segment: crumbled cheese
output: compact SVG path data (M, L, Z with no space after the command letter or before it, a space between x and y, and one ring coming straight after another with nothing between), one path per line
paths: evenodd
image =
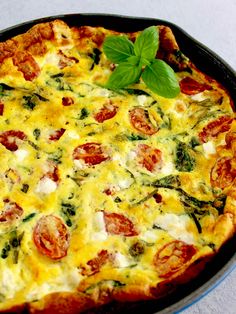
M203 92L201 92L196 94L192 96L191 95L192 100L198 101L202 101L206 99L206 97Z
M117 161L121 163L123 162L123 161L120 154L118 153L114 153L112 157L112 160Z
M47 177L43 178L39 181L39 182L36 188L36 192L38 193L49 194L55 191L57 187L57 183L51 179Z
M121 268L128 267L130 264L130 262L126 256L118 252L116 254L115 252L114 259L114 266L117 267Z
M106 231L105 223L104 219L104 215L102 211L101 211L94 213L93 222L93 230L91 236L91 240L102 241L106 240L108 236L107 232Z
M165 162L163 166L161 168L159 172L164 175L167 175L172 174L175 168L173 163L170 160L169 162Z
M44 66L47 64L58 66L59 62L60 59L58 54L54 53L49 53L45 56L47 57L44 59L42 64L39 65Z
M99 231L101 232L93 232L91 235L91 240L94 241L104 241L106 240L108 236L107 232L103 231Z
M107 89L101 88L98 88L94 89L91 93L92 96L102 96L106 97L110 96L110 91Z
M83 169L87 166L86 165L84 161L79 159L75 159L74 162L75 166L79 169Z
M94 213L93 218L93 225L95 230L98 231L103 231L107 230L105 228L104 213L101 211Z
M24 284L20 279L18 273L14 273L13 270L10 269L6 267L5 266L4 271L1 272L1 281L0 279L1 292L2 294L7 295L8 298L13 298L16 292L22 288Z
M203 144L202 145L204 152L206 156L207 157L212 154L215 154L216 152L215 146L213 142L211 141L209 141Z
M132 151L128 152L127 156L127 160L134 160L137 156L137 152L130 150Z
M142 235L141 233L140 239L145 241L148 242L156 242L158 240L159 236L155 230L149 230L145 231Z
M129 178L130 179L124 179L119 181L118 183L118 187L121 189L126 189L130 187L133 182L133 179Z
M165 215L160 215L155 222L155 224L159 226L161 228L166 231L173 237L179 240L181 240L189 244L193 244L194 243L194 239L193 234L188 231L187 230L187 226L190 218L188 216L184 215L178 216L180 215L172 214L163 214Z
M140 106L144 106L145 103L147 99L147 96L143 95L139 95L138 97L137 95L137 99Z
M27 150L23 149L17 149L14 153L16 157L19 162L22 162L29 153Z
M68 130L70 131L67 131L67 135L72 139L78 139L81 137L77 134L78 133L72 130Z

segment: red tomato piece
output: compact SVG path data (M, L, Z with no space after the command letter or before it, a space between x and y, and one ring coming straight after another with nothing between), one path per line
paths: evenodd
M132 109L129 113L131 123L134 128L140 132L147 135L151 135L155 134L158 130L158 128L153 125L150 120L148 114L147 110L146 110L142 108L134 108L136 109Z
M0 99L0 116L3 116L4 108L4 104L3 101L2 103Z
M190 77L186 77L182 79L179 84L180 84L180 88L182 93L189 95L194 95L198 93L203 92L203 91L212 89L212 87L205 83L201 83L195 80Z
M156 192L153 196L154 200L155 198L156 203L161 203L162 202L162 198L161 194L157 193Z
M13 58L13 63L16 67L17 65L18 70L22 72L25 79L26 80L32 81L33 80L40 74L40 69L38 64L30 53L20 51L16 53Z
M113 213L104 213L104 218L106 227L106 231L111 234L119 235L123 235L129 237L138 235L138 233L132 221L128 218L121 214Z
M213 187L217 187L223 189L231 185L235 179L236 177L236 168L234 165L236 164L236 160L233 159L229 157L223 157L219 159L218 159L213 167L211 171L211 183Z
M97 143L87 143L79 146L74 149L73 156L74 159L82 159L88 166L99 164L109 158L104 152L102 147L101 144Z
M117 107L112 104L106 104L108 105L104 105L100 110L94 117L96 121L100 123L104 122L104 121L112 118L116 115L117 111Z
M160 278L167 278L173 275L179 271L184 265L190 261L192 257L196 254L197 250L196 249L193 245L189 245L181 241L175 240L169 243L168 243L161 248L156 254L154 258L154 264L156 267Z
M18 220L23 214L23 210L17 203L13 202L11 202L7 199L3 201L5 202L5 206L4 204L4 209L0 214L0 222L12 222Z
M10 131L6 131L0 134L0 143L7 149L11 151L15 151L18 149L18 145L20 142L21 141L26 139L27 138L24 132L17 130L8 130Z
M155 149L145 144L140 144L138 147L138 151L139 163L149 171L153 172L157 167L161 167L162 163L162 154L160 150L159 149Z
M108 195L114 195L116 191L115 188L116 187L111 187L106 189L103 191L106 195L110 196Z
M63 97L62 100L62 105L65 106L69 106L74 104L74 101L72 97Z
M110 256L107 250L101 250L97 255L96 257L88 261L87 264L89 266L88 268L84 267L83 267L82 271L82 275L85 275L90 276L100 271L101 267L108 261Z
M33 234L33 239L36 246L39 252L44 255L54 260L60 259L66 256L69 245L69 233L66 226L62 220L58 217L53 215L47 215L41 217L38 221L34 229Z
M231 147L234 141L235 143L236 141L236 132L228 132L225 137L225 140L227 148L231 148Z
M59 174L58 167L53 163L49 163L49 168L48 172L42 177L47 177L54 181L54 182L58 182L59 180Z
M216 137L219 133L223 133L228 131L230 128L233 121L233 118L228 116L223 116L219 118L218 119L211 122L205 127L203 129L199 134L199 136L200 140L204 143L207 142L208 139L212 137Z
M64 133L65 133L65 129L63 128L56 130L50 135L49 140L54 141L55 141L59 140Z

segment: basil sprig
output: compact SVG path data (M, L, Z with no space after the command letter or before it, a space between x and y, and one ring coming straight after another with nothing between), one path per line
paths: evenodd
M105 40L103 46L103 50L107 58L112 62L118 65L110 76L106 85L107 88L115 90L124 88L136 82L137 83L141 76L144 82L150 90L159 95L168 98L174 98L179 94L180 90L178 82L174 71L167 63L160 59L156 59L156 55L159 47L159 34L155 26L151 26L140 33L140 34L136 39L134 43L125 36L108 36Z

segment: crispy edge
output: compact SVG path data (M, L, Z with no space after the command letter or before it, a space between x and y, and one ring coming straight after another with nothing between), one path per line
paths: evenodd
M198 276L200 272L204 269L207 263L211 261L215 254L213 253L202 256L180 272L171 278L163 281L154 286L144 285L146 286L132 285L109 289L103 287L96 289L96 291L89 295L81 292L58 292L47 295L38 301L15 306L8 310L0 311L0 313L14 313L19 314L23 313L38 314L79 314L92 309L94 314L96 313L96 309L112 301L115 301L119 303L144 301L145 300L156 300L171 294L180 286L190 281Z

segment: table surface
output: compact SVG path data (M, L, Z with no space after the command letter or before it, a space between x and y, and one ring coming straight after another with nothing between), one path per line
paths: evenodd
M109 13L136 16L151 17L162 19L175 23L195 38L207 46L225 60L236 71L236 0L206 0L204 1L192 0L185 1L181 0L85 0L81 1L77 0L42 0L38 1L34 0L0 0L0 29L4 29L22 22L37 18L68 13ZM236 314L236 271L233 271L226 279L205 297L182 312L184 314Z

